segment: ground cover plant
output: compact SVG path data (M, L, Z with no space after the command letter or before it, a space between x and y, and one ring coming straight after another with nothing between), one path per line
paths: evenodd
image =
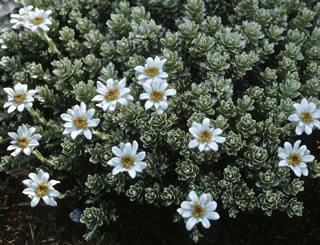
M139 0L135 1L83 0L16 0L14 6L7 7L0 17L7 18L8 25L1 28L0 43L0 102L1 106L0 149L1 154L0 171L20 180L19 192L9 192L28 202L29 209L44 210L39 216L48 221L51 215L60 216L60 225L66 225L65 220L80 227L84 240L112 244L140 243L152 240L164 244L169 240L162 235L168 233L173 241L180 241L178 234L188 243L208 244L218 240L224 244L250 244L258 241L254 236L233 240L226 234L234 221L245 231L257 223L269 224L278 218L279 222L271 230L282 242L296 236L280 227L295 220L311 232L298 244L313 244L319 237L316 223L320 215L313 207L319 205L320 158L317 143L320 133L320 2L309 0L252 0L230 1L192 0ZM144 240L138 240L145 232L155 233ZM175 234L169 227L179 230Z

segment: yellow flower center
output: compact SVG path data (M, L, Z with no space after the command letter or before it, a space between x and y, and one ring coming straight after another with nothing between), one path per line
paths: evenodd
M47 184L38 184L35 191L37 195L41 197L43 196L47 193L49 189L49 185Z
M205 130L201 131L201 132L198 138L198 141L207 142L211 139L211 133L209 131Z
M292 153L289 155L288 162L289 164L294 165L298 164L302 159L300 155L296 153Z
M157 101L159 101L164 95L165 94L164 91L154 90L151 92L151 96L152 100Z
M116 89L109 89L108 91L104 96L105 99L110 100L114 100L118 98L119 94L119 88L114 88Z
M310 112L302 112L301 117L302 121L305 122L313 122L314 119L313 118Z
M158 74L158 67L147 67L149 68L145 68L144 70L147 74L149 77L153 77Z
M193 203L195 204L192 211L192 215L195 217L202 217L204 213L205 209L199 205L199 203L200 202L196 201Z
M44 16L36 16L38 17L31 18L29 19L31 23L38 25L42 23L43 23L44 18L42 17Z
M73 118L73 121L77 129L78 128L87 128L87 125L86 120L88 120L84 117L78 116L80 117L77 117Z
M23 93L18 93L14 94L14 97L13 98L16 103L19 103L23 101L25 96L28 94L25 92Z
M135 161L135 159L130 155L124 155L122 156L121 157L121 161L122 165L126 168L129 168Z
M18 145L22 147L26 147L29 143L29 142L28 138L24 136L25 137L19 137L17 138L18 144Z

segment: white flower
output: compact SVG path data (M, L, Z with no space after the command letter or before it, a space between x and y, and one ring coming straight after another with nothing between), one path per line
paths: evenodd
M100 94L95 96L92 100L93 101L101 101L101 103L95 105L102 108L105 111L109 109L110 111L114 111L116 107L117 102L118 102L123 105L127 105L128 103L133 101L133 97L129 94L130 90L130 89L125 87L126 85L126 80L124 77L120 82L116 80L111 79L107 79L106 86L100 82L98 80L97 85L97 89L96 91Z
M138 66L134 68L136 72L140 73L138 77L139 84L142 85L146 82L151 83L151 81L155 78L160 78L164 79L168 78L168 74L167 73L163 71L163 66L166 61L166 59L160 60L160 59L157 55L154 60L152 57L147 58L147 60L145 66Z
M92 118L95 112L95 109L89 109L87 112L86 107L86 106L82 101L80 105L76 105L72 108L74 109L69 109L67 110L67 114L65 113L61 115L61 118L66 122L64 125L65 129L63 133L64 134L70 134L71 132L71 137L74 141L78 135L83 134L89 140L91 140L92 136L92 132L88 128L95 127L99 124L100 120L101 119L94 119Z
M30 11L28 16L23 16L24 22L23 26L31 30L32 32L36 31L39 28L47 32L48 31L49 31L48 25L50 25L53 23L52 22L49 17L49 15L53 12L50 10L46 10L48 11L38 9L36 7L34 11Z
M36 129L32 127L28 129L25 125L23 125L18 127L17 133L13 132L9 132L8 135L13 139L10 143L12 144L8 146L7 150L13 150L15 151L10 154L13 156L17 156L22 150L26 155L30 155L33 148L39 145L39 144L38 140L42 137L40 136L42 135L38 134L33 135Z
M4 90L8 95L8 101L4 104L4 108L10 107L8 109L8 113L12 112L17 108L18 111L21 112L26 108L30 108L32 107L32 103L34 100L33 96L35 95L37 91L35 90L29 90L28 92L28 85L19 83L14 86L14 89L10 88L4 88Z
M189 128L189 131L195 139L190 141L188 147L190 148L194 148L198 147L201 152L204 150L206 151L211 149L215 151L218 151L218 144L216 143L221 143L225 142L225 138L221 136L219 136L222 132L223 131L219 128L215 129L209 127L211 121L207 118L205 118L202 123L202 125L199 123L193 122L191 128Z
M111 174L115 175L121 172L127 171L129 174L131 178L135 178L136 174L136 172L142 172L143 169L147 166L145 162L141 161L145 158L146 154L144 151L140 152L137 155L138 143L134 140L133 143L129 143L123 144L125 143L120 143L120 148L116 147L117 146L112 147L112 151L113 153L116 157L115 157L108 161L108 165L114 167Z
M28 7L20 8L19 10L19 14L12 14L10 15L11 19L10 18L10 23L14 25L12 27L13 29L17 29L20 28L23 24L24 26L25 21L25 17L29 16L29 13L32 11L33 7L34 6L26 6Z
M293 114L288 117L288 120L291 121L298 122L298 123L295 130L297 135L301 135L304 131L308 136L312 133L312 129L314 125L315 126L319 129L320 129L320 120L316 120L320 118L320 110L318 109L317 111L316 106L314 103L308 103L308 102L305 98L301 100L301 104L296 103L293 105L296 109L296 113Z
M299 140L295 142L293 148L292 146L289 142L285 142L284 144L284 148L279 147L278 150L278 155L280 159L283 159L279 162L279 166L289 166L299 178L302 175L306 176L308 175L308 171L307 167L306 162L311 162L313 161L315 157L314 156L309 154L310 152L305 145L299 147L301 142L301 140Z
M181 204L181 208L177 209L177 211L183 218L187 218L186 228L187 230L191 230L196 223L201 222L204 228L209 228L211 225L209 221L210 220L218 220L220 217L218 213L213 211L215 211L216 210L217 204L214 200L213 202L211 194L202 194L199 199L197 195L194 191L189 192L189 197L191 201L183 201Z
M60 181L52 180L51 179L48 183L49 178L49 174L40 169L37 176L35 173L31 173L28 175L30 179L23 180L23 184L27 186L28 187L24 189L22 193L27 195L32 199L31 202L31 207L35 207L39 202L41 198L48 205L53 206L57 206L57 202L53 199L61 194L56 190L55 190L53 186L61 182Z
M143 100L148 100L145 104L145 109L147 110L154 106L158 114L162 114L168 107L167 98L167 96L171 96L176 94L176 90L174 89L166 89L168 85L169 84L165 81L158 78L156 78L152 80L151 84L147 83L143 83L143 87L146 92L147 93L144 93L140 94L140 99Z

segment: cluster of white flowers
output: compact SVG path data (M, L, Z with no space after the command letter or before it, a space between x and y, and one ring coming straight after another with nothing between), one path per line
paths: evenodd
M161 60L157 55L155 59L148 57L146 62L145 67L139 66L135 67L135 70L141 75L138 75L138 83L145 89L145 93L140 94L140 100L148 100L145 104L145 109L147 110L154 106L157 113L160 114L164 112L168 107L167 96L172 96L176 94L176 89L167 89L168 85L167 81L164 79L168 78L168 74L163 71L163 66L166 61L166 59ZM119 81L111 79L108 79L105 85L98 81L96 90L98 94L91 100L101 102L95 105L99 107L105 111L109 110L114 111L118 103L122 105L126 105L130 104L133 105L133 97L129 94L131 89L126 87L126 78Z
M49 29L48 25L51 25L52 23L49 16L52 12L51 10L43 10L36 8L33 11L33 6L27 6L20 9L18 14L11 14L10 16L11 18L10 23L13 24L12 28L17 29L21 27L22 26L26 28L31 30L33 32L37 30L38 28L43 30L47 32Z
M138 66L134 68L137 73L138 84L145 90L139 96L139 100L147 100L144 104L146 111L154 107L156 114L162 114L168 107L167 97L176 95L176 89L168 89L168 74L162 70L167 59L162 60L158 56L154 58L148 57L144 66ZM186 227L189 231L200 221L205 229L210 227L210 220L218 220L220 216L216 211L217 204L207 192L198 197L193 190L189 194L190 201L183 201L177 211L186 221ZM121 172L127 172L131 178L136 178L137 172L141 172L148 166L144 160L147 152L142 151L138 153L138 143L135 139L132 143L120 143L119 147L113 145L112 152L115 156L107 162L113 168L111 174L115 175ZM95 105L104 111L115 111L118 103L122 105L133 105L134 98L130 93L130 88L126 87L126 77L120 80L108 79L105 84L98 81L96 90L98 94L92 100L100 103ZM63 121L65 121L63 134L70 134L74 141L78 136L83 134L88 140L92 140L92 133L90 129L98 126L100 119L93 117L96 110L92 108L88 110L85 104L81 101L80 105L76 105L60 116ZM54 180L49 180L49 174L40 169L38 174L30 173L28 179L22 182L28 187L22 191L31 198L31 207L35 207L39 202L41 198L47 205L56 206L55 198L61 194L53 186L61 182ZM278 147L279 166L285 166L291 168L298 177L308 175L308 169L306 163L314 161L314 157L305 145L300 146L302 140L297 140L293 146L288 142L284 142L284 148ZM225 137L220 136L223 131L219 128L210 128L210 118L205 118L201 123L193 122L189 131L194 138L188 144L189 149L198 148L200 152L212 150L217 152L220 144L225 142ZM48 25L52 24L50 18L51 10L41 10L32 6L27 6L20 9L18 14L11 14L11 20L12 28L17 29L22 26L34 32L38 30L49 31ZM310 136L314 126L320 129L320 112L314 103L309 103L305 98L299 103L293 105L297 112L288 117L289 121L297 122L295 131L298 136L304 132ZM9 132L8 134L12 139L11 143L6 150L12 151L11 156L16 156L22 151L29 156L33 148L39 145L38 141L42 136L34 133L36 128L23 125L18 128L17 132ZM31 107L36 90L28 90L28 85L19 83L12 88L3 88L8 95L8 101L4 104L4 108L8 108L8 114L16 110L20 112Z
M280 167L285 166L290 168L294 171L295 175L299 177L302 175L307 176L309 172L306 163L313 161L315 157L312 155L310 155L310 152L305 145L300 147L301 139L295 142L293 147L289 142L284 142L284 148L278 147L278 157L282 160L278 163ZM307 135L311 134L314 126L320 129L320 121L318 120L320 117L320 110L315 107L317 106L313 103L308 103L307 99L303 98L300 104L296 103L293 105L296 110L296 112L288 117L288 121L297 122L295 130L296 134L301 136L304 131Z
M154 106L156 113L161 114L168 108L167 96L172 96L176 94L176 89L167 89L168 85L166 79L168 78L168 74L163 71L163 66L166 61L166 59L161 60L157 55L154 60L150 56L147 60L145 66L139 66L135 67L135 71L139 73L138 78L138 83L144 87L145 93L140 94L140 100L148 100L145 104L145 109L147 110Z
M23 126L18 127L17 132L9 132L8 135L12 138L11 145L8 146L7 151L15 150L10 154L13 156L18 156L22 150L25 154L29 156L33 148L39 145L38 141L42 136L38 134L32 135L37 130L33 127L29 128L25 125L21 125ZM4 88L4 90L8 96L8 101L4 104L3 108L8 108L8 113L11 113L17 109L20 113L26 108L31 108L34 100L33 96L36 94L36 90L28 90L28 86L25 84L17 83L12 90L12 88Z

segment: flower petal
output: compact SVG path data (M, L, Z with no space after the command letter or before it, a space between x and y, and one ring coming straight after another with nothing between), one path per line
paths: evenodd
M187 222L186 224L186 228L189 232L197 222L196 218L192 217L190 217Z
M40 181L38 177L35 173L29 173L28 177L37 185Z
M308 176L308 169L306 168L302 168L301 171L302 171L302 175L307 176Z
M204 217L201 222L204 228L210 228L211 225L208 219Z
M220 217L218 213L216 212L210 212L206 213L206 215L207 219L218 220Z
M73 132L72 130L71 137L73 140L77 138L76 137L82 133L82 130L74 130Z
M295 114L290 115L288 118L289 121L294 121L295 122L300 120L299 116L297 116L299 115L295 113Z
M193 191L191 191L188 196L192 202L198 201L198 197L196 193Z
M186 210L180 215L184 218L188 218L192 216L192 211L191 210L189 211L190 210Z
M206 206L205 205L206 210L211 211L212 210L216 210L217 206L217 203L214 201L209 202Z
M130 168L128 172L131 178L135 178L136 176L136 171L132 168Z
M188 201L184 201L181 203L181 207L182 209L191 210L193 209L193 205Z
M176 95L176 90L174 89L169 89L165 91L165 95L167 96L171 96Z
M41 197L36 196L34 197L33 198L31 202L31 207L33 207L37 206L38 202L39 204L40 198Z
M206 194L202 194L200 197L199 203L202 207L205 206L205 205L207 201L207 195Z
M90 130L89 129L85 129L83 132L85 137L89 140L93 139L92 138L92 134Z
M191 140L188 145L188 147L192 149L192 148L196 148L199 144L198 140L194 139L195 140Z
M284 166L288 166L288 164L287 160L282 160L280 161L278 166L283 167Z
M218 143L224 143L226 139L224 138L226 137L218 136L214 136L213 140Z
M218 151L218 145L214 142L213 141L208 144L208 145L212 150L217 151Z
M296 176L300 177L302 172L301 173L301 169L297 166L292 167L293 170L296 175Z
M145 109L147 110L151 108L154 104L155 103L149 100L145 103Z
M60 115L61 119L68 122L72 122L73 119L72 119L71 115L65 113Z
M304 131L304 124L301 128L299 125L297 125L295 131L297 135L301 135Z
M50 180L48 183L49 186L51 187L55 185L60 183L60 181L54 180Z
M25 188L22 193L28 195L36 196L34 195L36 195L34 189L30 187L26 188Z
M306 124L305 125L305 132L308 136L309 135L312 133L312 127L310 125Z
M307 162L311 162L316 158L312 155L306 155L302 157L302 161Z
M41 177L40 181L42 182L40 183L47 183L49 179L49 174L46 172L44 172Z

